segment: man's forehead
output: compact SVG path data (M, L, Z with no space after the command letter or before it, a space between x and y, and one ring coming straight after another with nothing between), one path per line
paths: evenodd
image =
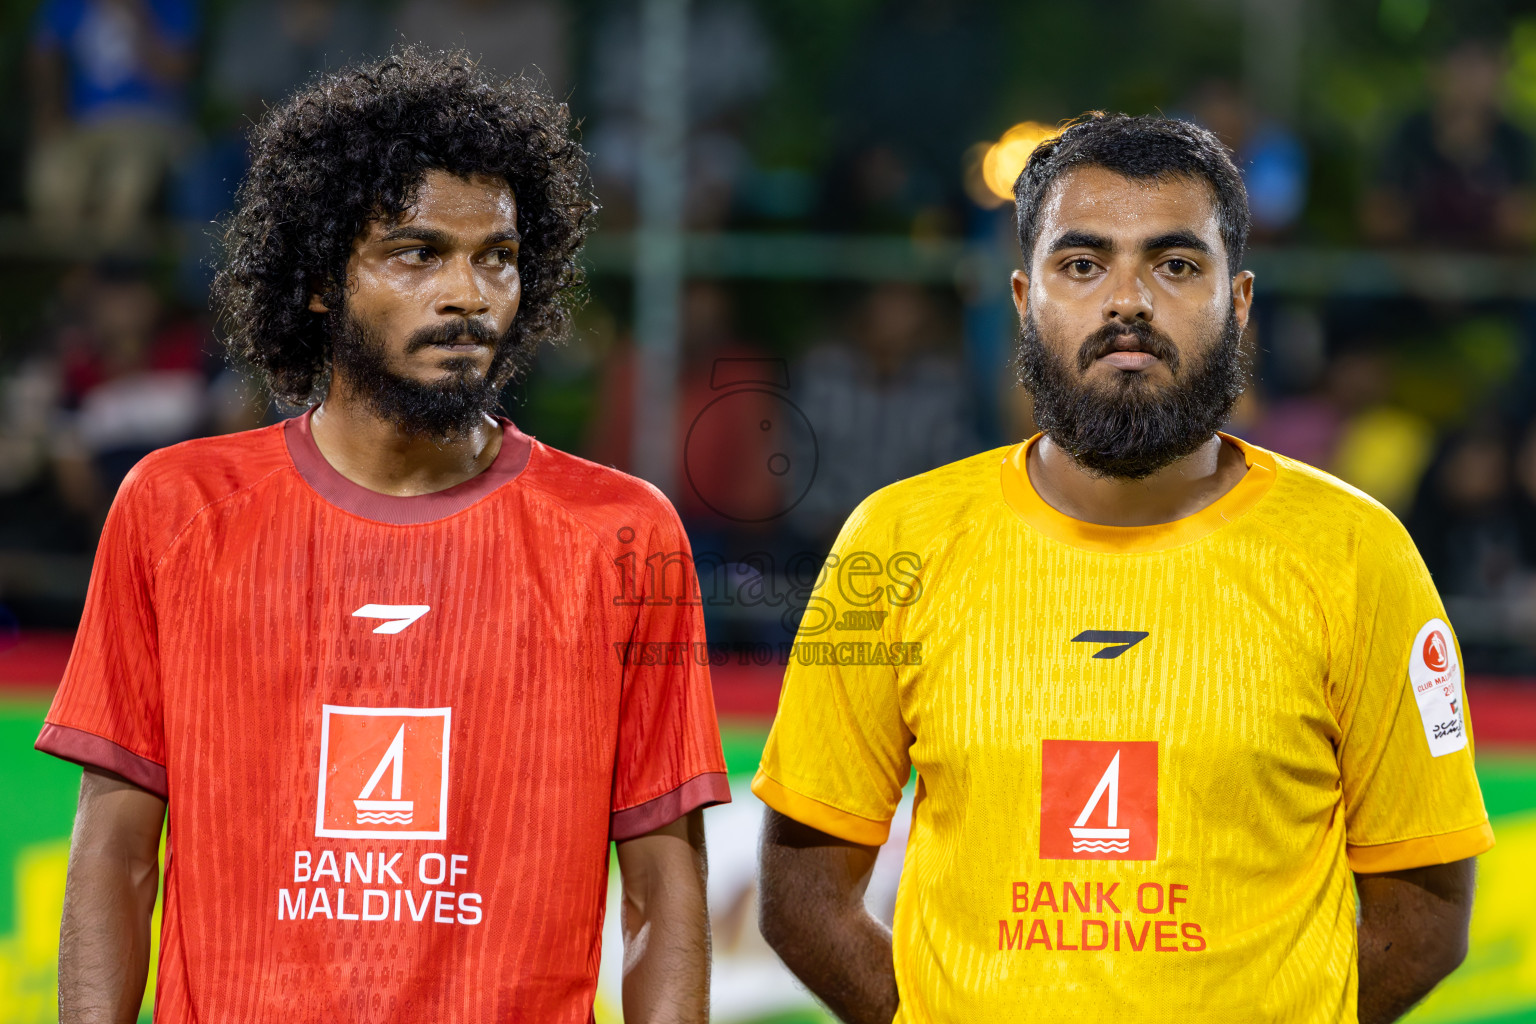
M444 221L481 222L493 223L496 228L516 227L516 201L512 189L504 179L489 175L458 176L442 170L429 170L424 174L413 203L394 217L375 221L375 230L387 230L422 221L440 222Z
M1087 231L1114 239L1137 240L1162 234L1174 227L1192 230L1214 246L1221 242L1219 221L1213 190L1207 181L1194 176L1180 175L1151 178L1130 178L1103 167L1089 166L1066 171L1054 184L1042 205L1036 241L1049 245L1057 236L1068 231Z

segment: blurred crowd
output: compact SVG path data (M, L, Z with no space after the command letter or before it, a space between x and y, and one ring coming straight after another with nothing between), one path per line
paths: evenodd
M88 556L118 481L146 451L194 436L246 428L281 417L220 354L206 303L215 221L228 210L246 159L243 133L254 117L312 75L406 40L471 49L494 72L537 74L576 110L602 206L600 234L631 230L641 131L637 5L526 0L42 0L27 30L25 172L8 211L59 257L28 311L0 328L0 624L68 628L78 613ZM1005 73L995 34L960 5L900 1L852 30L836 72L825 75L824 123L802 127L826 137L813 160L788 157L774 113L786 95L787 30L764 3L694 0L688 34L688 229L865 233L964 242L995 270L997 288L930 280L691 280L683 295L674 497L713 587L803 587L799 556L820 556L857 500L883 484L1029 433L1033 423L1005 368L1015 329L1001 284L1012 258L1010 210L985 208L966 193L960 154L994 125L970 97L969 76ZM1536 674L1536 309L1519 297L1458 304L1412 298L1266 296L1263 279L1251 334L1256 381L1230 426L1238 435L1331 471L1383 501L1407 523L1448 601L1474 669ZM1427 68L1422 96L1383 127L1362 159L1348 246L1484 256L1527 255L1536 232L1536 174L1530 138L1506 109L1507 52L1496 36L1445 47ZM537 436L603 462L628 468L637 407L627 276L598 271L571 341L543 352L534 373L507 394L508 413ZM1234 150L1249 184L1256 245L1284 253L1319 243L1307 219L1323 155L1304 128L1260 108L1234 79L1198 80L1168 111L1206 123ZM711 623L724 639L785 640L780 600ZM0 262L35 258L11 243Z

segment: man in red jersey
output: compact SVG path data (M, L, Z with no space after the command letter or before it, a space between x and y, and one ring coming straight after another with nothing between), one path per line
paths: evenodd
M161 823L169 823L156 1021L591 1021L611 839L622 871L626 1020L705 1021L709 947L700 808L729 799L707 673L695 657L626 659L631 644L676 651L703 640L687 542L668 502L646 483L548 448L489 411L538 343L562 330L591 202L565 110L521 79L492 82L464 58L409 51L322 78L278 107L258 126L216 290L232 349L305 414L270 428L180 445L148 456L125 481L105 526L77 645L37 747L86 766L68 872L60 964L61 1021L133 1020L145 985Z

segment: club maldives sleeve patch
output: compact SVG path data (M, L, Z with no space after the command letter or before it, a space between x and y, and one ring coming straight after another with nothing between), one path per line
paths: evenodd
M1461 750L1468 745L1464 722L1462 673L1450 627L1441 619L1433 618L1420 629L1413 643L1409 665L1409 681L1421 718L1432 757L1438 757Z

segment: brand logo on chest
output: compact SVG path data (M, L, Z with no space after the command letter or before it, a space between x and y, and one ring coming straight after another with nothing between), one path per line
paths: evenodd
M1150 635L1147 631L1084 630L1072 638L1072 642L1107 645L1093 654L1094 659L1116 659Z
M398 634L414 623L431 610L429 605L400 605L366 604L352 613L353 617L386 620L372 630L373 633L387 635Z
M323 705L316 827L316 836L366 838L445 839L449 773L449 741L451 709L369 708Z
M1158 824L1158 745L1156 741L1102 741L1044 740L1042 747L1040 854L1041 859L1087 859L1156 860Z

